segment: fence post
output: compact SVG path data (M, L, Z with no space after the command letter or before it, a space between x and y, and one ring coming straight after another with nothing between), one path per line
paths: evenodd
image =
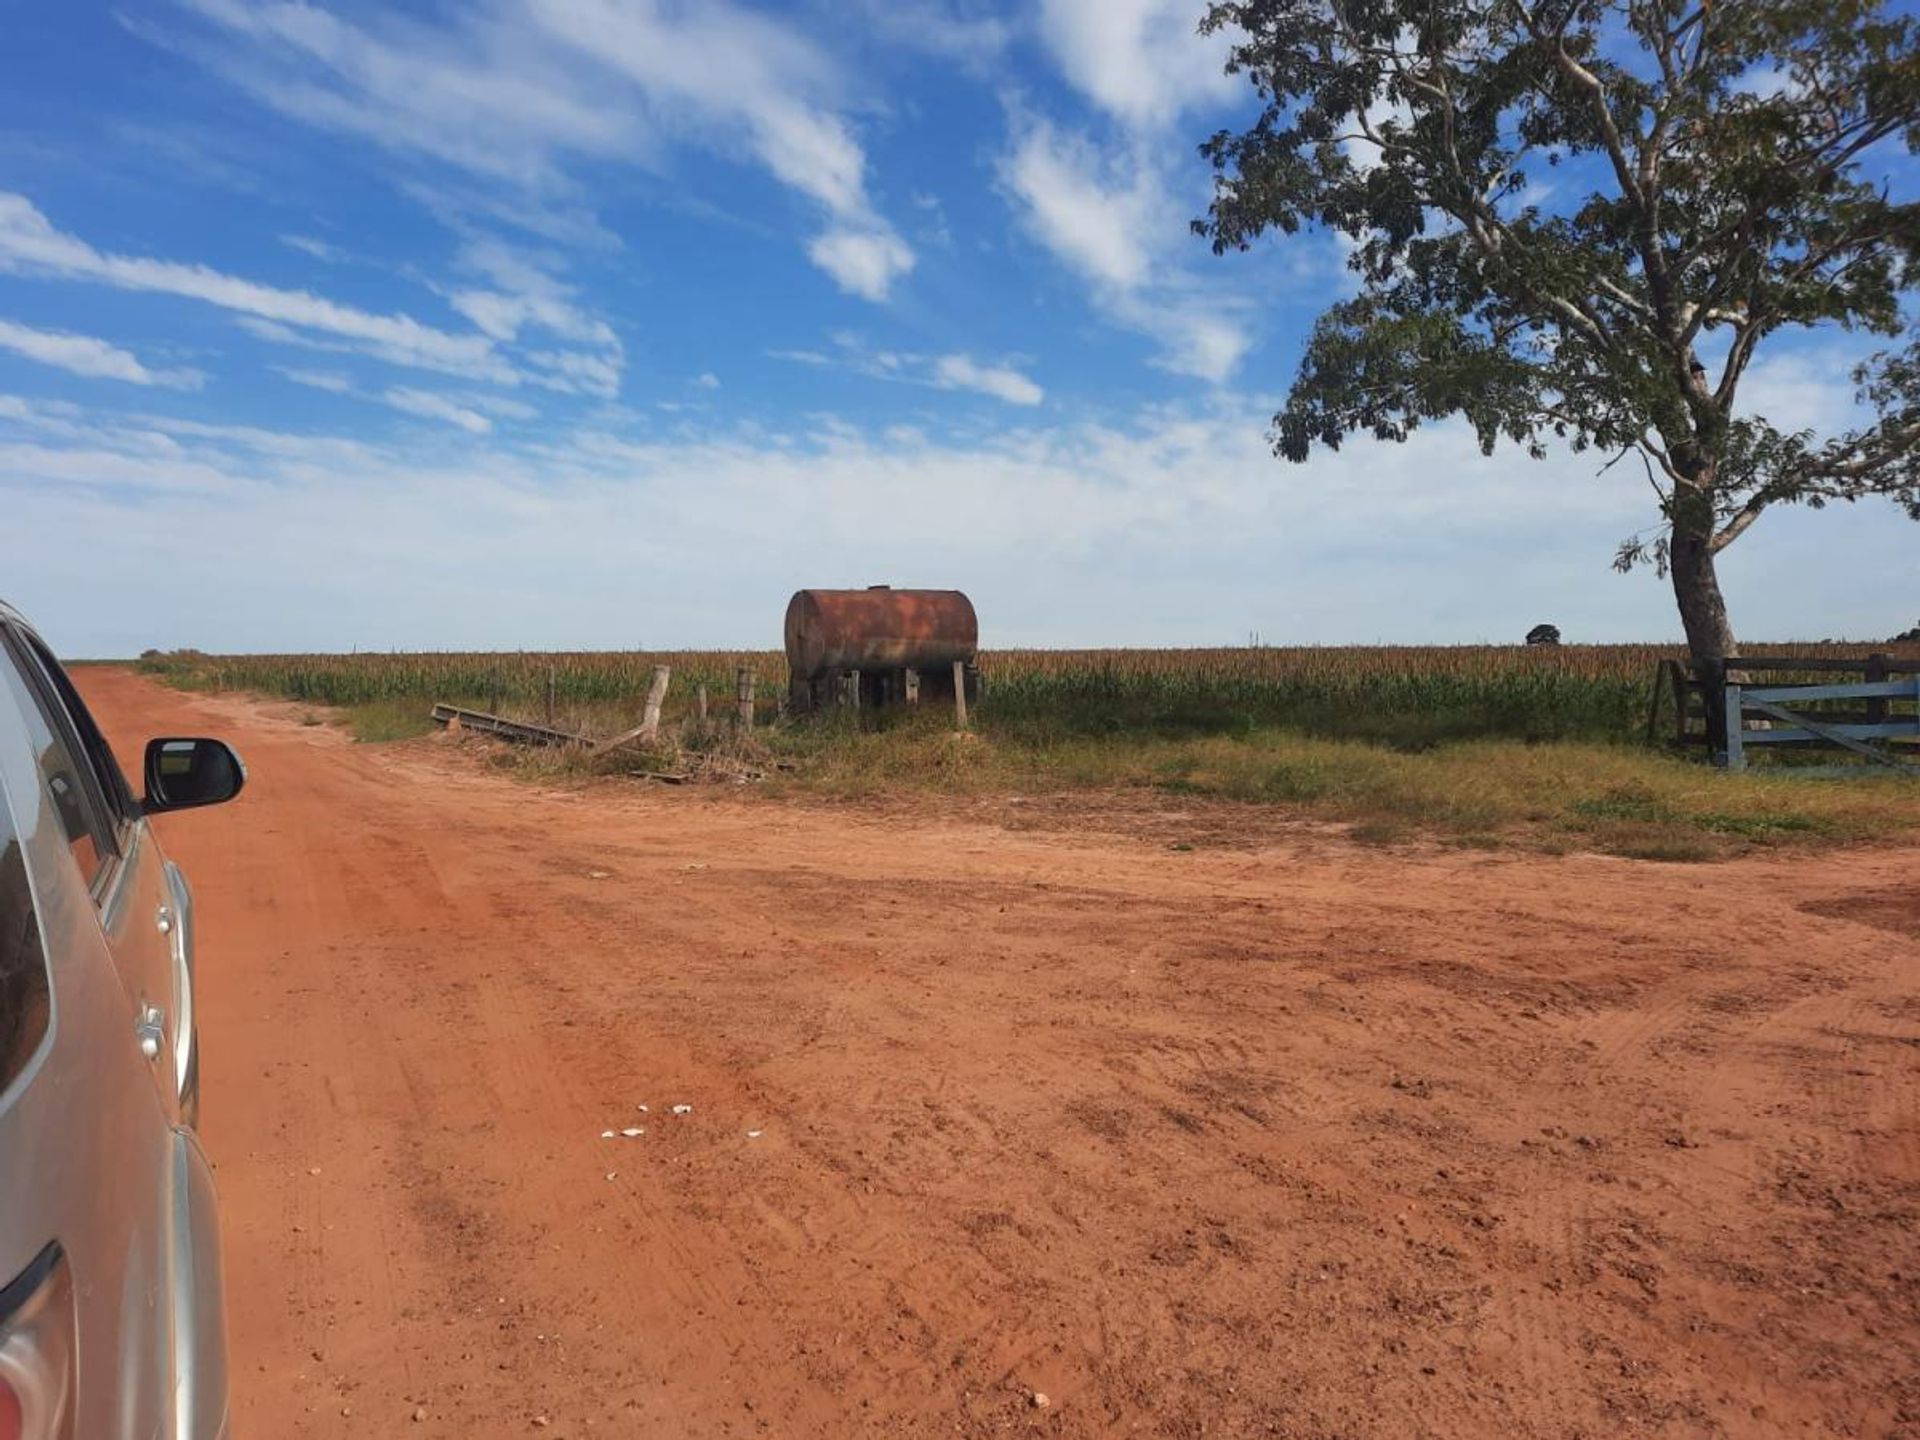
M966 731L968 727L968 717L964 662L957 660L952 665L956 726L959 731Z
M1893 657L1882 651L1869 656L1865 664L1865 678L1868 683L1882 683L1888 678L1888 663ZM1886 698L1872 697L1867 700L1866 717L1868 723L1878 724L1886 721L1888 713Z
M549 729L553 726L555 718L557 682L555 668L549 665L547 673L545 718Z
M708 689L707 685L703 682L697 686L696 697L697 715L700 726L704 728L708 721L709 712Z
M741 665L736 671L736 711L739 728L744 731L752 730L754 721L754 694L756 677L753 668Z
M1743 770L1746 766L1743 747L1743 718L1742 685L1730 682L1725 685L1725 767L1731 770Z
M670 667L662 665L654 667L643 713L640 734L648 739L657 735L661 716L661 709L670 679Z

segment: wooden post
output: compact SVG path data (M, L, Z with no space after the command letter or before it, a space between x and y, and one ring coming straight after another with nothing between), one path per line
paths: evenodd
M736 669L736 709L738 726L742 730L752 730L754 721L754 696L756 677L752 667L742 666Z
M904 670L904 703L909 706L917 706L920 698L920 679L918 669L908 668Z
M696 697L697 715L700 725L704 728L708 722L709 714L708 686L702 682L697 688Z
M964 731L968 729L968 716L966 696L966 679L964 662L957 660L952 665L956 722L957 730Z
M557 685L555 669L549 665L547 673L545 718L547 724L550 728L554 723L555 718L556 696Z
M1865 666L1865 678L1868 684L1881 683L1888 679L1888 665L1892 658L1889 653L1878 652L1868 657ZM1876 724L1883 723L1889 718L1886 698L1868 698L1866 709L1866 722Z
M1743 746L1743 721L1742 686L1729 682L1725 687L1725 753L1723 759L1724 767L1730 770L1741 770L1746 768Z
M659 726L662 706L670 680L670 667L661 665L654 668L640 727L640 735L650 739L657 735Z

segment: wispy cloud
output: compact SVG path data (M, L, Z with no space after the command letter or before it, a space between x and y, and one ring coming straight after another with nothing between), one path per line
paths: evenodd
M1025 375L1008 366L981 365L965 354L948 354L940 357L933 365L933 382L938 388L969 390L1000 399L1014 405L1031 406L1041 404L1045 393L1042 387Z
M492 432L492 417L523 422L538 418L538 409L507 396L482 392L428 392L413 387L363 388L345 373L278 366L273 368L292 383L336 395L351 397L377 404L414 416L444 421L477 436Z
M446 422L472 434L483 435L492 431L492 423L488 418L441 395L409 388L391 388L382 393L383 401L394 408L418 416Z
M376 26L359 26L304 4L237 0L179 0L212 30L185 40L169 38L263 103L308 124L358 136L396 152L424 155L481 179L517 187L537 206L578 207L582 190L569 171L580 160L660 167L670 146L690 141L709 151L743 154L823 212L824 223L805 245L809 256L848 292L879 301L914 267L914 253L874 204L866 186L866 153L842 109L849 82L801 27L718 0L691 6L597 0L534 0L525 6L484 8L456 26L436 28L387 16Z
M1106 157L1084 136L1065 133L1043 120L1026 120L1001 168L1003 182L1024 209L1024 217L1037 238L1066 262L1096 282L1121 289L1132 289L1146 282L1152 262L1152 226L1159 220L1164 201L1149 171L1118 156Z
M451 295L449 303L482 331L496 340L513 341L527 328L540 329L564 339L606 349L617 359L621 344L610 325L579 308L575 289L556 278L538 259L492 236L469 239L458 260L462 267L487 279L491 288L460 289Z
M343 262L347 257L341 249L323 240L303 234L289 233L279 237L282 244L322 261L335 264Z
M614 105L574 82L549 49L513 45L514 37L495 23L478 24L468 31L437 28L388 14L377 34L299 0L181 0L181 4L214 30L179 34L158 28L152 11L143 11L134 28L146 37L189 53L261 103L301 122L359 137L390 150L423 154L473 173L537 190L555 189L564 183L557 160L565 155L632 156L650 153L650 128L632 107Z
M1097 106L1136 128L1168 123L1189 110L1219 105L1237 97L1246 82L1223 74L1227 48L1224 37L1202 37L1197 30L1204 7L1191 0L1042 0L1039 9L1041 34L1066 79Z
M0 319L0 348L48 366L87 378L110 379L139 385L183 389L198 389L206 377L200 372L189 368L151 369L128 351L97 338L71 333L40 330Z
M59 230L26 197L0 191L0 270L97 283L127 290L166 294L203 303L234 313L249 332L270 342L335 353L358 353L395 365L508 386L527 385L606 398L617 394L625 365L620 344L610 327L587 316L570 302L568 290L499 247L474 246L475 266L520 287L514 291L457 292L450 302L476 323L476 331L462 334L425 324L404 313L377 313L335 302L308 291L269 286L201 265L102 252L78 237ZM592 346L591 350L542 349L509 356L497 342L515 341L525 329L543 330L564 341Z
M1162 346L1157 365L1219 384L1231 375L1250 344L1242 304L1192 282L1172 252L1189 241L1185 216L1168 194L1152 148L1136 139L1112 150L1036 117L1016 115L1014 141L1000 164L1001 184L1030 233L1086 284L1096 307L1114 323L1150 336Z
M355 391L354 381L348 375L335 371L319 371L303 368L274 366L273 369L295 384L335 394L349 394Z
M59 230L24 196L0 191L0 268L95 282L126 290L164 293L201 302L264 321L293 326L375 346L384 357L423 368L513 383L516 377L485 336L453 334L421 323L404 314L378 314L339 304L306 291L279 289L220 272L207 266L101 252L83 240Z
M777 349L766 351L767 357L815 367L837 367L875 379L924 386L932 389L978 393L1016 406L1034 406L1044 401L1045 389L1010 363L982 363L965 353L950 353L936 356L872 346L858 333L843 330L830 336L836 348L832 354L809 350Z

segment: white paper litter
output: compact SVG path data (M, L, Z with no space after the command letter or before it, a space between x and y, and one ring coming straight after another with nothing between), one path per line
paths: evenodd
M686 1115L692 1113L694 1107L690 1104L677 1104L671 1107L671 1113L675 1115Z
M615 1133L612 1129L600 1131L600 1138L605 1139L613 1138Z
M646 1133L644 1128L634 1127L629 1127L621 1130L620 1134L624 1137L629 1138L633 1138L641 1136Z

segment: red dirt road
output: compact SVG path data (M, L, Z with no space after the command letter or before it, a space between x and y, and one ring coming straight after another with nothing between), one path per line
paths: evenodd
M239 1436L1141 1436L1920 1435L1920 854L1908 848L1705 867L1376 850L1308 830L1276 842L1172 851L1165 835L1008 828L948 810L925 819L676 792L550 793L492 775L442 744L360 748L280 707L172 694L124 673L86 670L81 684L125 755L148 733L224 733L243 749L253 780L239 805L162 822L198 893L205 1132L223 1198Z

